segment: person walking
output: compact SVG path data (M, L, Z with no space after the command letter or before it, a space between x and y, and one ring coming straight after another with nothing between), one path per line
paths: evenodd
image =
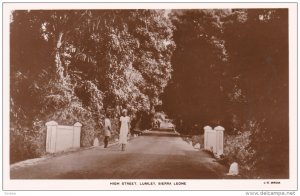
M105 135L104 140L104 148L107 148L108 144L109 137L111 136L111 127L110 114L107 114L104 121L104 137Z
M127 142L127 140L130 128L130 118L131 117L127 116L127 111L128 110L124 109L122 111L122 116L120 118L120 127L119 144L123 145L122 146L122 151L125 151L126 146Z

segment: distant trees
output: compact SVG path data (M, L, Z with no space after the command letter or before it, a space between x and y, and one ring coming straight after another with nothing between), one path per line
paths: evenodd
M191 130L193 125L197 123L201 127L208 125L214 126L220 124L226 127L226 134L233 134L232 141L229 141L231 153L238 157L234 159L241 161L243 169L248 172L249 177L288 177L289 153L288 148L289 144L288 103L288 15L287 9L244 9L242 10L173 10L172 21L176 28L174 32L174 40L177 47L172 58L173 76L163 95L163 107L173 118L182 119L187 130ZM246 143L242 143L234 138L245 138Z
M173 25L166 16L163 10L51 10L47 11L16 11L12 13L11 32L11 136L12 162L22 159L39 155L44 151L44 140L34 140L38 138L44 138L44 123L48 120L55 120L61 123L73 123L77 121L83 122L82 147L91 145L96 133L96 127L101 127L103 114L107 108L113 108L116 116L120 108L125 107L129 109L133 117L138 112L150 112L159 101L159 96L168 82L172 70L170 61L175 45L172 39ZM24 141L18 143L15 136L20 136ZM30 148L25 153L25 148Z

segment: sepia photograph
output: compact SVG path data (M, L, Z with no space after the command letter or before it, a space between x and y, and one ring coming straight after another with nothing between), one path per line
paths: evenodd
M9 47L4 48L8 64L3 64L5 70L8 102L3 103L6 107L7 128L3 130L7 146L4 168L8 187L12 190L15 182L16 188L23 183L32 183L29 187L21 186L21 190L52 189L54 185L41 185L38 189L33 180L59 181L66 180L67 186L55 188L62 190L82 182L82 186L73 189L86 189L87 183L105 183L96 190L125 189L170 189L175 190L188 189L193 190L210 189L215 186L202 187L196 184L217 182L215 190L224 189L273 190L296 189L297 173L297 128L295 119L297 111L295 80L296 66L295 46L297 39L291 26L291 14L295 14L296 4L243 6L239 4L222 6L178 5L163 6L143 4L129 5L124 9L119 6L112 7L99 3L94 6L87 4L68 4L73 6L54 4L54 9L38 4L20 5L7 3L7 14L2 21L8 25L6 41ZM230 183L225 188L220 185ZM282 188L289 184L291 188Z

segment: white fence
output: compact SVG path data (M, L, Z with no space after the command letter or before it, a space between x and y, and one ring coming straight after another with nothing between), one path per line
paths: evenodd
M46 152L53 153L66 150L72 148L79 148L80 146L80 137L81 127L82 125L78 122L71 126L58 125L58 123L54 121L51 121L46 123L47 129L46 148Z
M212 151L215 154L219 155L223 154L224 138L224 128L220 126L218 126L213 129L209 126L205 126L207 127L204 127L204 149Z

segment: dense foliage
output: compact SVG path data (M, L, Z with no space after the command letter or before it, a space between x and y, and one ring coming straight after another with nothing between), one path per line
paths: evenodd
M206 125L214 126L221 125L225 127L225 156L230 162L238 161L244 176L252 178L287 178L289 169L288 68L288 11L284 9L201 10L190 10L172 10L169 15L163 10L63 10L41 11L16 11L12 13L10 30L11 78L10 88L11 102L11 162L39 156L45 152L45 121L54 120L61 124L74 124L77 120L83 124L81 142L81 146L90 146L96 136L102 138L101 130L104 114L109 111L112 115L114 126L117 130L117 121L121 108L128 108L132 119L133 130L149 128L154 111L162 110L175 120L183 133L187 135L190 130L195 134L199 134ZM117 138L117 131L112 134Z
M247 10L174 10L172 20L176 28L174 32L174 40L177 46L172 58L173 76L163 95L163 109L183 124L183 132L188 132L196 127L201 130L205 125L215 126L220 125L224 126L228 135L225 147L230 161L237 161L241 163L242 171L246 171L248 177L264 177L287 178L289 161L288 87L288 12L284 9L269 10L265 9L251 9Z
M81 146L90 146L101 128L105 112L109 111L116 118L123 107L128 108L133 120L137 113L147 115L159 102L159 96L168 82L172 70L170 60L175 45L172 39L173 26L163 10L82 10L74 11L59 10L55 11L13 11L11 26L11 147L11 162L40 155L44 150L45 128L33 129L37 123L43 125L50 120L54 120L61 124L74 124L77 120L83 124L81 142ZM38 154L32 149L41 149ZM19 135L23 142L18 141Z

